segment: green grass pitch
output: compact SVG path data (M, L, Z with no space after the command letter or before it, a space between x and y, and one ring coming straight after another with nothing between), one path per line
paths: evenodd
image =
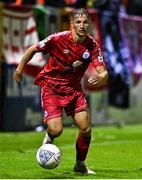
M42 140L44 136L44 132L32 132L10 133L0 133L0 178L3 179L142 179L142 125L127 125L122 128L118 128L114 126L98 127L93 128L92 136L92 140L87 159L86 163L91 169L96 171L97 175L82 175L76 174L72 171L75 159L75 144L77 133L77 128L64 128L63 134L55 140L55 144L61 149L62 153L62 160L60 165L56 168L51 170L47 170L40 167L37 163L35 158L37 149L41 144Z

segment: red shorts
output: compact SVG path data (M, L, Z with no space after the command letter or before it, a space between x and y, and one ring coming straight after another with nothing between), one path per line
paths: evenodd
M55 90L55 89L51 87L46 85L47 86L43 85L41 89L41 103L43 110L43 121L45 122L51 119L62 116L63 114L63 109L64 109L67 115L71 115L77 112L79 112L85 109L88 105L86 100L85 95L82 91L70 90L68 92L68 88L65 89L61 91L58 89Z

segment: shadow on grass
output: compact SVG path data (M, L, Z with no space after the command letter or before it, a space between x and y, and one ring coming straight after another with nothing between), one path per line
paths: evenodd
M40 177L39 175L39 178L54 179L90 179L95 178L95 175L91 175L83 174L75 173L71 170L72 171L68 171L58 172L50 173L50 175L46 175L44 174L43 176L43 173Z

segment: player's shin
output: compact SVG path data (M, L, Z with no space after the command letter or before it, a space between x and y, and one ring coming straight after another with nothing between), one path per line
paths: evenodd
M76 157L77 161L85 161L86 157L87 157L88 151L90 144L91 139L91 135L87 137L82 136L79 134L77 139L76 146Z
M96 173L88 168L85 164L85 160L87 156L89 147L90 146L91 136L91 135L87 137L82 137L80 134L77 139L76 146L76 162L74 168L74 172L84 174L96 174Z

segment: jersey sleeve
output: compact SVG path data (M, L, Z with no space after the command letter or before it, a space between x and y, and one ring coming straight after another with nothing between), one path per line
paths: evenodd
M53 41L54 37L53 39L54 36L52 35L50 35L44 39L43 40L38 42L36 46L37 50L40 52L45 53L43 54L48 54L52 46L54 39Z
M103 66L107 66L106 65L104 61L103 55L101 49L97 43L95 47L96 48L94 48L92 57L92 61L95 67Z

